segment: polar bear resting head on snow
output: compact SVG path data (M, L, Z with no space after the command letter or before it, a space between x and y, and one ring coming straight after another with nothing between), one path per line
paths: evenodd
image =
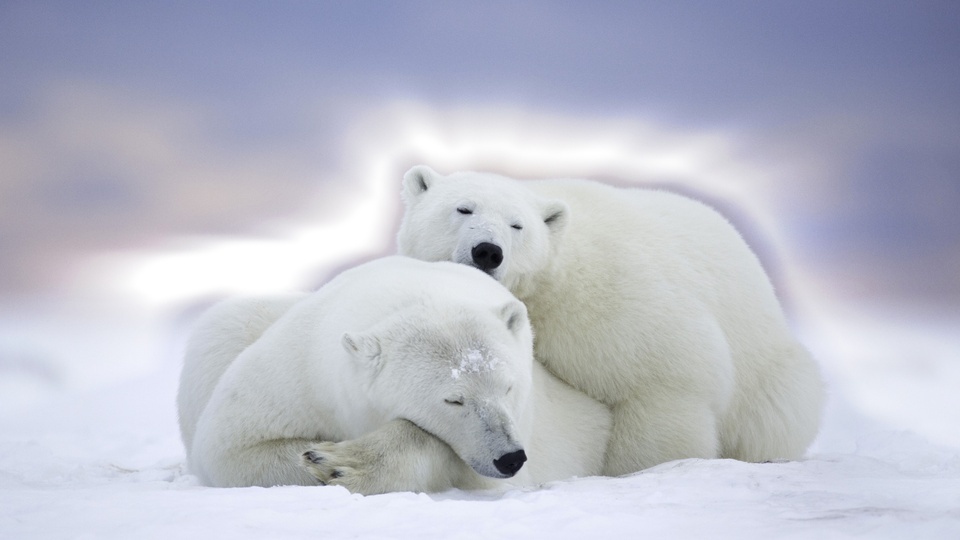
M532 360L532 335L525 307L504 288L475 269L449 263L430 263L392 256L345 271L314 294L263 299L232 300L214 307L202 318L189 342L178 399L182 435L191 469L206 485L223 486L336 483L361 494L400 490L433 491L451 488L485 488L497 485L492 479L513 478L517 485L599 473L610 425L608 409L558 381Z

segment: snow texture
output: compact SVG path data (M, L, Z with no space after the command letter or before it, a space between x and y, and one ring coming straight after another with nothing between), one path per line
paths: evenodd
M401 493L364 497L337 487L291 487L224 489L202 487L186 470L173 406L179 368L176 351L169 351L155 369L138 376L103 375L113 383L91 390L62 390L49 377L0 363L5 388L46 387L32 402L12 393L0 394L0 539L119 538L231 538L236 540L269 538L566 539L597 538L867 538L942 539L960 538L960 441L956 428L960 411L959 336L935 332L938 341L916 339L935 328L927 324L914 333L905 325L873 321L857 326L845 315L834 322L846 329L838 339L829 332L807 332L805 337L824 367L832 389L822 433L804 461L756 464L725 460L687 460L667 463L627 477L570 479L531 489L484 492L452 491L433 495ZM480 369L486 366L480 353L464 355L460 370ZM120 321L102 324L103 340L127 330ZM919 350L924 356L900 357L905 350Z
M495 370L501 362L498 358L483 354L480 350L474 349L470 349L461 356L458 367L451 369L451 377L456 380L463 374L474 373L478 373Z

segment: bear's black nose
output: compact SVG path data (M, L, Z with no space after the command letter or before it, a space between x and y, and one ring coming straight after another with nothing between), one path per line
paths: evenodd
M523 449L505 454L499 458L494 460L494 464L497 470L508 477L514 476L521 468L527 458Z
M503 256L502 249L498 246L491 243L483 242L474 246L471 253L474 264L483 271L488 273L492 270L500 266L503 260Z

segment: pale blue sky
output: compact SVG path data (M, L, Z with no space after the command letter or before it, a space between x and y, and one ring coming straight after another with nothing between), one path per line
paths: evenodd
M75 2L4 1L0 9L0 160L9 160L0 185L0 291L41 291L64 278L71 261L90 251L144 246L170 234L243 233L261 221L296 210L297 202L324 186L310 171L336 160L353 111L404 98L446 108L464 105L499 106L559 115L644 118L670 127L732 132L749 155L770 168L782 162L804 173L779 178L787 238L810 265L866 276L861 293L930 300L960 301L960 33L960 2L817 1L789 2ZM268 156L242 165L243 178L231 189L232 170L221 173L226 180L201 186L213 203L198 206L197 184L160 175L164 185L133 176L117 161L143 159L132 168L152 172L150 157L165 152L162 139L151 147L156 154L104 155L105 144L83 144L86 125L93 139L106 132L147 140L166 129L194 136L197 168L205 171L204 155L221 164L234 156ZM805 166L822 159L827 166Z

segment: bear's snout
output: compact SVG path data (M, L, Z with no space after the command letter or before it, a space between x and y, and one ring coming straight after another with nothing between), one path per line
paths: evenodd
M512 477L520 470L527 458L523 449L505 454L499 458L494 460L494 465L498 471L508 477Z
M482 242L472 248L471 254L474 264L481 270L488 273L500 266L503 261L503 256L502 249L494 243Z

